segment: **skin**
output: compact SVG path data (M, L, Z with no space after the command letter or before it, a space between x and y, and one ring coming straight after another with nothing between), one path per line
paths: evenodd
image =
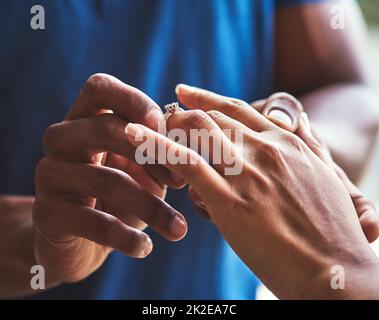
M360 221L363 230L369 242L375 241L379 234L379 217L374 206L351 181L343 170L332 160L332 156L326 144L321 138L314 128L311 136L315 135L317 142L309 139L305 140L310 148L334 169L350 195ZM257 101L250 106L259 112L274 124L287 131L298 134L299 120L304 113L304 109L301 103L294 97L286 93L276 93L266 99ZM179 100L190 109L199 112L196 109L207 112L211 112L215 110L223 112L233 117L237 118L241 117L240 111L241 107L247 108L247 103L237 99L224 97L206 90L182 84L181 84L176 87L177 96ZM203 215L208 217L208 213L204 209L199 198L190 187L190 197ZM191 129L192 123L187 123L187 130ZM201 114L196 116L196 112L192 117L196 117L201 118ZM190 113L185 117L191 117Z
M94 75L88 80L65 120L48 128L44 140L45 157L39 163L36 170L36 185L37 193L35 197L20 197L16 195L4 195L0 197L0 223L2 243L7 245L0 246L0 296L7 297L32 293L30 286L30 266L40 263L47 267L46 286L50 287L63 282L77 281L88 276L102 264L111 250L115 249L134 257L144 257L151 251L152 245L146 234L141 231L148 225L170 240L180 240L185 234L187 227L182 215L169 206L163 200L167 186L179 188L184 184L176 175L172 176L168 170L158 166L139 167L130 161L133 151L123 134L123 129L128 121L138 122L152 129L161 115L153 101L141 92L106 75ZM321 60L322 54L314 52L318 42L316 37L303 26L313 23L317 24L330 16L323 4L316 4L279 10L277 16L277 57L275 67L277 89L290 92L300 97L313 122L320 128L324 139L330 147L339 164L353 177L358 177L370 149L378 122L373 109L372 94L366 83L364 69L360 62L360 46L345 33L324 30L328 37L323 36L324 50L335 49L334 43L339 43L338 51L350 53L331 60ZM341 130L342 123L347 123L349 134L363 148L358 152L349 146L332 143L335 130ZM371 223L371 217L363 227L370 241L375 236L376 223ZM180 217L179 232L172 233L173 217ZM296 30L297 42L287 35L285 29L290 33ZM321 63L324 68L321 74L314 67ZM348 163L358 154L360 158L353 161L354 165ZM357 22L355 17L348 25L354 26ZM300 60L303 68L295 67ZM123 236L114 238L115 231ZM310 79L318 79L316 83L309 83ZM155 207L159 207L159 214L155 215ZM341 127L335 124L340 117ZM307 44L299 49L299 43ZM146 207L137 207L144 202Z
M190 129L203 129L216 132L221 139L223 149L230 148L236 159L244 167L240 175L225 175L226 163L213 163L215 143L210 144L210 165L194 151L165 137L142 125L129 123L125 130L130 142L137 147L141 144L141 135L156 145L156 159L160 158L157 150L163 150L167 155L175 153L185 155L186 163L174 164L167 160L164 165L188 182L212 221L239 256L273 293L284 299L332 299L336 298L371 299L379 298L377 274L379 270L379 261L371 249L365 237L344 177L340 175L328 151L313 135L306 114L302 112L296 135L279 127L244 102L196 89L184 93L198 102L202 99L203 108L209 111L197 110L176 113L170 116L167 122L168 129L184 129L191 140ZM330 269L336 265L343 265L346 273L346 290L332 290ZM224 129L241 130L244 136L243 143L222 133ZM183 87L178 87L179 94L183 94Z
M131 257L142 258L148 255L152 249L151 239L143 231L148 224L169 241L177 241L184 237L187 230L185 217L163 201L166 191L166 184L176 188L184 183L175 180L166 169L153 165L142 168L129 159L134 159L134 150L125 137L124 130L128 120L141 122L156 130L156 123L164 118L162 112L152 100L140 91L124 84L111 76L99 74L88 79L66 118L62 123L52 125L45 133L44 146L45 156L38 164L36 170L36 198L20 198L8 197L1 199L3 212L1 225L5 230L4 242L13 245L1 247L2 271L11 270L17 280L4 278L1 287L2 295L10 296L30 293L30 267L35 264L43 265L46 271L46 287L50 287L62 282L74 282L85 278L98 268L114 248ZM18 250L22 246L24 254L20 256ZM101 109L105 104L110 108L105 110Z

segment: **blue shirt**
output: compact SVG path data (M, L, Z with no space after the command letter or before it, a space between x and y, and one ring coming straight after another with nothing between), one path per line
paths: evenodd
M31 30L30 25L30 9L36 1L3 0L0 4L0 105L2 114L0 118L0 194L34 194L34 165L42 155L41 142L44 130L52 123L61 122L85 80L93 73L102 72L111 74L145 92L161 105L175 100L174 88L177 83L187 83L249 101L265 97L272 93L273 39L273 27L276 5L298 4L310 1L302 0L208 0L119 1L115 0L99 1L92 0L38 1L46 10L46 30ZM253 299L258 281L225 242L213 225L199 216L189 202L185 191L171 191L166 200L186 215L189 225L188 237L177 243L170 243L149 230L155 249L149 257L143 260L129 258L117 252L113 253L101 268L87 279L77 284L66 284L41 294L40 298L153 299Z

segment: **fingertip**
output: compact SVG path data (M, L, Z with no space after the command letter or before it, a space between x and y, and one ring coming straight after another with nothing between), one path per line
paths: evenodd
M139 251L135 257L138 258L144 258L151 254L151 253L153 249L153 244L151 239L147 234L143 233L145 237L144 245L141 251L140 249Z
M147 235L145 246L143 253L144 256L142 257L147 257L152 252L153 248L153 244L151 238L148 236Z
M138 140L143 132L143 131L142 127L138 124L135 124L130 122L130 123L127 124L125 128L125 133L130 142L135 145L136 143L137 145L136 140Z
M187 96L194 93L196 89L195 87L187 85L188 84L185 84L181 83L177 85L175 89L175 92L178 97L181 96Z
M176 214L173 218L169 226L170 232L173 237L173 238L169 240L174 241L178 241L183 239L186 235L188 230L188 226L186 221L184 217L180 214Z
M360 218L360 222L365 235L369 243L371 243L378 239L379 235L379 215L374 211L366 211Z
M130 240L126 243L126 247L122 250L121 251L126 255L133 258L142 259L148 256L152 252L153 248L153 244L151 238L145 233L141 231L137 230L136 229L135 234L131 244Z
M175 91L179 102L183 105L190 109L196 108L198 107L197 100L197 95L200 91L201 92L199 88L185 84L180 84L176 85Z
M203 218L210 220L210 218L209 214L206 209L204 203L198 195L193 189L191 186L188 190L188 194L191 201L198 212Z
M179 83L181 84L177 84L175 88L175 92L178 97L180 94L180 89L183 84Z

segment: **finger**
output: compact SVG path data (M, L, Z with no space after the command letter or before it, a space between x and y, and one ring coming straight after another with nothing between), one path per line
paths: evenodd
M90 116L102 113L106 110L111 110L125 120L141 123L155 130L158 128L158 122L164 120L162 111L156 103L149 97L141 91L124 83L112 76L105 74L94 74L86 82L78 97L74 103L65 120L72 120Z
M198 194L194 191L192 187L189 187L188 192L188 194L189 198L194 205L196 209L203 218L210 219L209 213L207 211L205 207L205 203L201 199Z
M57 203L57 199L43 200L39 199L34 203L33 217L36 227L40 232L49 238L50 234L57 238L57 235L66 236L75 236L84 238L105 246L113 248L131 257L142 258L150 254L152 250L152 242L148 235L138 230L132 228L121 222L120 220L113 216L95 209L77 205L69 202L63 202Z
M186 145L200 154L206 159L210 161L213 167L221 174L233 163L229 163L237 156L238 152L235 147L216 123L204 112L200 110L192 110L184 112L178 112L171 115L167 120L167 128L169 133L168 137L173 141L176 137L173 135L175 128L185 132L185 140L182 144Z
M64 122L52 125L46 130L43 143L45 154L55 158L75 162L90 162L97 163L93 159L100 153L107 152L111 152L122 156L134 160L135 149L129 142L125 135L125 128L128 122L125 120L113 114L105 114L96 116ZM161 166L156 165L153 161L144 167L157 182L161 185L167 184L172 187L177 188L183 186L183 182L178 182L177 180L173 180L168 170Z
M222 96L212 92L194 87L181 84L176 87L176 91L179 101L190 109L200 109L204 111L217 110L241 122L251 129L258 132L265 131L273 128L273 124L257 111L253 109L245 102L241 100Z
M280 127L288 131L293 132L297 130L299 123L300 116L303 111L302 104L294 97L286 93L275 93L268 98L262 110L262 114L273 122Z
M267 99L260 99L262 100L258 100L251 103L250 104L251 107L261 113L262 113L267 101Z
M336 172L348 191L350 195L357 213L362 228L364 232L367 239L370 243L375 241L379 236L379 216L373 203L363 195L363 194L351 181L343 170L335 163L334 166Z
M166 137L143 126L138 124L129 123L126 129L126 133L130 142L137 148L148 140L150 145L153 146L153 150L155 157L159 162L191 185L197 193L202 195L204 201L214 201L220 197L220 194L224 194L228 187L227 183L199 154L188 148L171 140ZM169 156L173 154L177 155L180 161L173 161ZM145 138L145 142L142 142L142 138Z
M371 242L375 241L379 236L379 216L372 202L365 197L361 192L351 181L346 174L333 160L329 152L319 139L315 137L311 130L308 118L306 114L302 113L299 126L297 133L298 135L323 162L336 172L342 182L349 193L352 200L362 228L368 241Z
M167 239L173 241L181 240L185 235L187 231L187 224L183 215L178 212L161 199L155 196L138 184L128 175L121 171L107 167L89 164L76 164L54 161L45 158L39 163L36 175L36 182L40 186L36 194L48 197L52 194L58 197L74 195L85 197L95 198L101 201L102 209L115 216L123 221L130 215L134 215L142 220Z
M167 188L160 185L144 170L144 168L135 163L131 160L117 155L112 153L108 153L106 162L105 166L121 170L129 175L134 180L144 188L153 194L163 199L165 196ZM133 215L125 215L123 218L123 222L132 227L141 230L145 229L148 225L140 219ZM107 211L106 205L102 204L103 208L101 208L101 202L97 202L98 205L100 205L100 210Z
M311 150L327 165L334 170L334 162L326 146L323 145L320 140L316 138L311 130L311 128L307 114L303 111L300 116L299 125L297 130L296 135L300 137Z
M288 131L293 132L297 130L299 123L300 116L303 111L302 105L297 99L290 95L286 93L276 93L267 98L269 99L259 100L251 104L253 108L261 113L278 126Z
M133 161L127 158L118 155L113 153L108 153L106 162L105 166L121 170L131 176L131 178L147 190L158 197L163 198L166 193L167 187L163 187L154 180L146 171L143 167L137 164Z
M242 147L244 142L243 136L247 135L251 138L258 138L257 133L246 126L240 122L216 110L212 110L207 112L208 116L225 132L229 129L230 135L227 136L233 143Z

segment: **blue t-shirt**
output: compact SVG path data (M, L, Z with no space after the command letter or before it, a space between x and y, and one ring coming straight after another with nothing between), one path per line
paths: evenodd
M190 0L163 0L159 1L133 0L85 0L37 1L45 10L45 30L32 30L30 26L30 10L36 1L2 0L0 4L0 148L0 194L34 194L34 166L42 155L41 142L44 130L52 123L62 120L84 82L91 74L101 72L112 74L127 83L141 89L161 105L175 100L174 88L177 83L186 83L209 89L228 96L239 97L249 102L272 94L273 38L275 6L305 3L310 0ZM154 243L154 252L144 260L136 260L114 252L100 269L84 281L74 284L66 284L41 294L42 298L129 299L253 299L258 281L228 246L212 224L200 217L189 202L185 191L171 191L166 200L186 215L189 225L188 237L177 243L170 243L149 230Z

